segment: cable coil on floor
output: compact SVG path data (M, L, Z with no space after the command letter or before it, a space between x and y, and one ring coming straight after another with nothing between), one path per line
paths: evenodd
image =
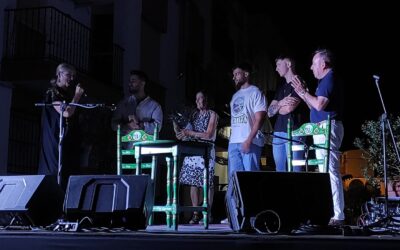
M271 210L264 210L259 213L254 217L250 218L251 227L258 233L261 234L277 234L279 231L281 227L281 221L279 215L275 211Z

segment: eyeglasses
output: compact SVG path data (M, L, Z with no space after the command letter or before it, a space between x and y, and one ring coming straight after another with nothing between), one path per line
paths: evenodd
M75 74L70 72L64 71L62 72L60 72L64 77L69 78L71 79L75 77Z

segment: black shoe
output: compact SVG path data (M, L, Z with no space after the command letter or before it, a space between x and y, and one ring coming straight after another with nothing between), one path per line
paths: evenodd
M190 221L189 220L189 224L199 224L200 220L200 218L198 214L193 214L193 215Z

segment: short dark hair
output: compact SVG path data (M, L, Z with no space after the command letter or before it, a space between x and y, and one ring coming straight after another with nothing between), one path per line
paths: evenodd
M249 63L245 62L241 62L243 63L236 64L234 68L233 66L233 70L237 68L241 69L246 72L251 73L252 73L252 67Z
M130 73L130 75L135 75L139 77L139 79L147 83L149 82L149 79L147 75L144 71L138 70L131 70Z
M279 60L285 60L285 59L291 62L292 68L293 71L295 68L295 61L292 56L283 54L282 54L280 55L277 57L276 56L275 62L277 62Z

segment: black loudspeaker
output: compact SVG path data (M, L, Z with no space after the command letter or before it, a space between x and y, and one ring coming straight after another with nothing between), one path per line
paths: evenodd
M0 176L0 225L5 226L42 226L49 225L61 217L64 197L64 193L57 183L56 176L36 175L29 176Z
M64 205L65 216L68 221L75 221L79 222L80 227L124 227L132 229L144 229L146 225L146 214L144 206L146 195L147 187L150 183L150 179L149 175L89 175L85 176L71 176L69 179Z
M304 223L323 226L327 225L333 214L333 205L329 173L297 173L267 172L263 171L261 172L236 172L232 177L230 181L225 199L228 216L231 226L234 231L250 231L259 230L265 232L280 232L289 231ZM257 228L259 226L264 228Z

